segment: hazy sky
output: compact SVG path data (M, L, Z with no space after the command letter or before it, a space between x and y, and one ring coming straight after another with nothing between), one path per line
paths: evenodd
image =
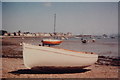
M12 32L20 30L23 32L25 31L36 32L53 32L54 22L54 15L56 12L56 32L71 32L74 34L105 34L103 33L110 34L117 33L118 31L118 2L3 2L2 5L2 25L3 29L8 30L6 31Z
M120 0L0 0L3 2L119 2Z
M2 3L0 1L0 29L2 29Z

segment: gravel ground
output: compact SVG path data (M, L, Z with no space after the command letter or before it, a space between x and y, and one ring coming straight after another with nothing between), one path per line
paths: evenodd
M17 58L3 58L1 59L0 60L2 60L3 65L2 68L3 66L2 70L3 74L2 73L2 78L118 78L118 67L114 66L99 65L93 64L95 65L91 65L91 66L81 70L80 68L74 69L74 71L71 69L66 69L62 70L62 72L63 73L58 73L61 72L59 69L58 72L53 74L52 72L46 73L45 70L37 71L33 71L26 68L25 67L23 63L23 59ZM55 69L56 72L58 70L56 69ZM54 69L53 71L54 73Z
M1 40L0 38L0 41L2 41L2 54L0 53L3 57L4 58L0 58L0 62L2 62L2 66L0 66L0 72L3 72L2 73L2 78L118 78L118 72L119 68L118 68L119 66L104 65L98 64L100 65L96 64L92 65L91 66L81 70L80 68L72 69L49 69L49 70L46 74L46 70L42 69L43 70L36 71L30 70L26 68L25 67L23 63L22 54L22 46L18 45L24 40L21 39L23 38L12 38L6 37ZM30 38L27 38L23 41L29 41L32 39ZM0 73L0 77L1 77L1 73ZM1 53L1 49L0 51ZM11 57L13 58L10 58Z

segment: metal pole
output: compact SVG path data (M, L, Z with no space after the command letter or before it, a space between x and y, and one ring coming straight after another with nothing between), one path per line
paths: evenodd
M55 33L56 28L55 30L56 27L56 14L54 14L54 35Z

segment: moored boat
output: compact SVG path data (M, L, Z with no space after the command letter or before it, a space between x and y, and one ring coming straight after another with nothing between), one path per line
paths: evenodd
M89 41L85 39L81 41L83 42L81 43L87 43Z
M63 42L61 41L63 40L54 39L43 39L42 42L43 46L46 45L58 45Z
M56 14L54 14L54 39L44 39L41 41L43 46L46 45L50 45L48 46L53 45L58 45L63 42L61 41L63 40L55 39L56 31L55 33L56 28L55 30L56 24Z
M98 57L98 55L94 53L79 52L75 51L74 51L63 49L54 48L50 47L42 46L38 46L29 44L23 43L23 55L24 65L28 68L30 69L34 67L44 67L42 66L51 67L51 66L58 67L79 67L83 68L89 66L93 64L97 61Z

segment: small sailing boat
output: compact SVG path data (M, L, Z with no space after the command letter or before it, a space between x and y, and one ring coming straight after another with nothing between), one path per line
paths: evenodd
M81 41L83 42L81 43L87 43L87 40L85 39Z
M42 46L46 45L50 45L48 46L53 45L58 45L63 42L61 41L63 40L53 39L44 39L40 42L42 42Z
M83 43L87 43L89 41L87 39L83 38L81 38L81 42Z
M44 46L38 46L29 44L23 43L23 58L24 64L27 68L32 69L30 68L41 67L79 67L84 68L89 66L95 63L98 59L98 55L94 53L84 52L80 52L69 50L57 48L55 48Z
M53 45L58 45L63 42L61 41L63 40L55 39L55 36L54 39L44 39L41 41L43 46L46 45L50 45L48 46ZM56 24L56 14L54 14L54 36L56 34L55 30Z

